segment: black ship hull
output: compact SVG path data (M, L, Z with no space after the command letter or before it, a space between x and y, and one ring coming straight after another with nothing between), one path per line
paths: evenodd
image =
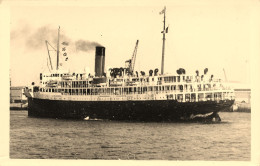
M188 120L192 116L200 114L205 114L212 113L215 115L220 111L230 108L233 104L235 100L211 101L189 102L178 102L175 100L155 100L147 101L149 100L141 101L74 101L54 100L40 99L29 97L28 100L28 116L38 117L59 118L65 118L82 119L86 118L96 119L119 120L142 121L169 121Z

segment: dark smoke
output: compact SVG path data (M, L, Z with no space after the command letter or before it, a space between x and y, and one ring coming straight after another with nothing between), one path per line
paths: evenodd
M83 40L79 40L75 42L76 50L79 51L87 52L90 51L95 50L96 45L97 46L101 46L102 45L96 42L87 41Z
M38 49L44 47L45 47L45 42L46 40L50 42L53 47L56 47L57 43L58 33L58 28L51 28L51 27L47 25L39 28L35 31L31 33L26 36L25 37L26 41L25 43L27 47L27 48L32 49ZM62 30L60 32L60 42L61 42L65 41L70 43L71 41L71 39L66 36Z
M21 39L24 40L25 45L27 49L31 49L36 50L41 48L46 47L45 43L46 39L55 49L57 47L58 29L58 27L56 28L51 27L50 25L46 25L39 28L33 31L31 30L34 29L29 26L30 25L25 25L25 26L15 30L11 32L11 41L14 42ZM100 46L102 45L96 42L81 40L74 41L65 35L64 36L65 32L61 28L60 30L60 44L62 45L61 43L66 42L69 46L71 50L74 50L76 47L76 51L81 51L86 52L94 50L96 46Z

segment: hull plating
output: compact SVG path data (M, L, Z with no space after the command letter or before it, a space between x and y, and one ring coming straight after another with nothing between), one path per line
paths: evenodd
M28 98L28 115L38 117L65 118L71 118L82 119L86 117L93 118L101 119L118 120L126 120L149 121L164 121L179 120L185 117L190 117L190 115L205 114L213 112L217 113L222 110L230 108L234 102L233 100L219 101L220 102L212 101L191 102L181 103L174 100L168 100L140 101L74 101L52 100L32 98Z

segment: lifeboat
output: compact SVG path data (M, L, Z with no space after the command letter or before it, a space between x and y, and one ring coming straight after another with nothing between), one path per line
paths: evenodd
M57 81L54 81L52 80L46 84L48 85L46 86L51 87L56 87L57 85Z

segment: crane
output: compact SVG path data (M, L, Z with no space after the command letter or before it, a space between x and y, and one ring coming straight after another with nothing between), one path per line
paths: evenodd
M128 63L128 67L131 74L132 73L134 72L134 69L136 57L138 46L139 40L137 40L136 43L134 51L131 59L127 60L126 63Z

